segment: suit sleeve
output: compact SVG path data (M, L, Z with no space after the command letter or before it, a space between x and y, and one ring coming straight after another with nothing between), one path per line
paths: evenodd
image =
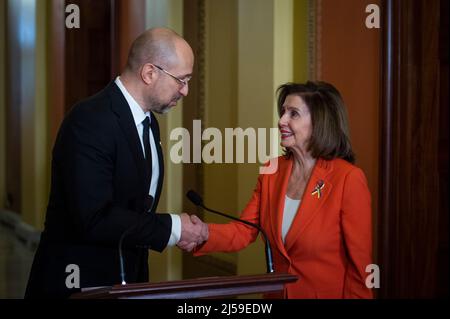
M58 139L55 154L60 154L54 160L62 175L63 194L66 201L71 221L84 241L102 244L116 245L124 232L131 227L135 228L130 232L123 244L133 246L142 245L158 251L163 251L169 239L171 231L171 219L169 214L150 214L133 211L119 205L114 200L114 194L113 179L115 171L115 163L114 159L115 143L112 130L105 125L86 116L82 117L74 115L65 125Z
M342 223L345 245L349 261L347 267L344 284L344 298L373 298L372 290L366 286L365 282L369 273L366 273L366 266L372 263L372 224L371 203L370 194L364 174L358 167L349 173L346 178L342 202Z
M214 252L236 252L246 247L251 243L255 241L258 235L259 231L255 228L236 221L225 224L208 224L209 230L209 238L204 244L195 249L194 255L198 256ZM239 218L256 224L260 224L259 218L260 210L261 182L264 175L260 175L250 200Z

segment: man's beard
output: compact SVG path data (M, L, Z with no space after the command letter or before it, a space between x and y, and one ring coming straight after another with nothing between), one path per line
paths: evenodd
M156 113L161 114L166 114L170 111L171 107L171 106L166 104L166 105L161 106L159 109L155 110Z
M169 105L173 103L173 102L177 103L176 102L181 99L181 96L176 96L167 103L163 103L160 101L155 100L157 99L152 98L150 99L149 103L151 106L151 110L159 114L165 114L169 112L171 108L172 108L176 105Z
M171 108L172 107L168 104L161 104L155 105L155 103L152 107L152 111L153 111L159 114L165 114L169 112Z

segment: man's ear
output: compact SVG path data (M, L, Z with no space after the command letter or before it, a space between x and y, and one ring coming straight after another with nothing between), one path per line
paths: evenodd
M147 85L152 83L155 79L156 74L155 69L155 68L152 64L148 63L147 63L142 66L140 74L142 79Z

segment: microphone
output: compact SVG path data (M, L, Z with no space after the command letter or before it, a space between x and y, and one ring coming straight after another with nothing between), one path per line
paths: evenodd
M208 208L203 204L203 200L199 194L192 190L189 190L186 195L190 201L196 205L210 212L226 217L230 219L235 220L250 226L257 228L262 234L265 240L265 249L266 265L267 273L273 273L274 271L273 265L272 254L269 241L265 232L258 224L256 224L222 213Z
M118 247L119 251L120 272L121 280L121 285L126 285L125 275L124 262L123 256L122 253L122 246L123 240L130 231L134 229L138 224L139 226L139 222L137 222L123 232L120 238ZM155 201L153 198L150 208L147 212L152 212L154 205ZM138 217L138 221L141 219L139 215Z

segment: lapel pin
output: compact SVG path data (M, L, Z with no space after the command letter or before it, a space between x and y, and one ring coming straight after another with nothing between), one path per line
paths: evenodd
M324 184L323 180L319 180L314 188L313 192L311 194L312 196L317 195L317 197L319 200L322 194L322 190L324 186Z

